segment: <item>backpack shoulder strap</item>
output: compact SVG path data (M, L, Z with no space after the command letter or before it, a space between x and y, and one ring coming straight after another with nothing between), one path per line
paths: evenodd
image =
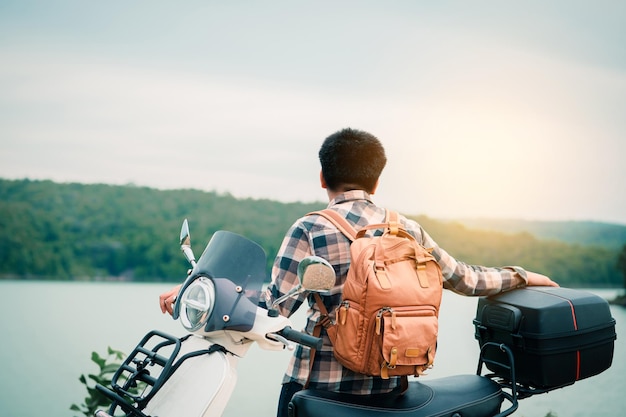
M334 210L328 209L323 209L325 210L311 212L307 214L316 214L321 216L325 218L335 225L339 231L347 237L352 241L356 240L357 232L353 226L342 216L338 212Z
M353 241L364 236L367 230L379 229L384 229L393 235L398 235L412 239L413 237L404 231L399 221L399 216L397 212L387 209L386 212L384 223L372 224L365 226L358 231L342 216L334 210L330 209L323 209L325 210L316 211L308 213L309 215L316 214L324 217L332 223L347 237L352 241Z

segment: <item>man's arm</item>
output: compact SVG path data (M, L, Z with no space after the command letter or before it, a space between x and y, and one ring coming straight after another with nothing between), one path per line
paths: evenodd
M457 260L440 247L424 229L420 227L421 231L422 243L427 247L432 247L434 256L442 269L444 277L444 287L464 295L476 296L489 295L526 286L555 286L559 285L544 275L528 271L518 266L496 267L488 267L476 265L469 265Z
M296 221L288 231L285 236L279 249L272 268L272 281L266 290L265 295L265 301L268 306L276 299L285 294L298 285L299 281L297 274L297 268L300 261L305 257L312 254L307 234L305 228L301 226L300 222ZM284 301L277 307L281 315L288 317L295 312L306 298L305 294L300 294L296 297L290 298Z

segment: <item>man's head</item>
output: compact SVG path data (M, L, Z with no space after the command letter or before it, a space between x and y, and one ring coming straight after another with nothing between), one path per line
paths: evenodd
M341 192L356 189L361 189L371 193L375 190L378 179L386 163L386 158L383 146L375 136L363 131L346 128L335 133L326 138L319 151L319 156L322 172L322 177L328 189L335 192Z

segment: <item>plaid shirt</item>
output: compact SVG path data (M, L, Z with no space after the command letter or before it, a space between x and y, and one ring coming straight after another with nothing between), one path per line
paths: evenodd
M307 215L297 220L288 231L280 248L272 270L273 280L266 293L268 303L286 293L299 283L296 273L299 261L308 255L317 255L329 261L337 273L336 284L328 296L323 296L325 305L331 317L341 301L342 290L350 263L350 241L326 219L318 215ZM433 255L441 267L444 278L444 288L466 295L487 295L526 285L526 272L520 267L491 268L468 265L456 260L437 245L418 223L400 216L400 221L422 246L433 248ZM335 360L329 338L322 329L323 348L316 353L309 384L310 388L359 394L368 394L388 392L399 385L399 378L382 379L367 376L350 371ZM330 202L328 207L339 212L358 229L366 225L384 222L385 209L374 205L367 193L358 189L339 195ZM282 382L294 381L304 385L309 375L310 363L309 349L298 344ZM312 334L314 327L320 316L319 310L312 296L305 293L296 298L288 299L279 306L282 315L289 317L307 300L308 306L306 332Z

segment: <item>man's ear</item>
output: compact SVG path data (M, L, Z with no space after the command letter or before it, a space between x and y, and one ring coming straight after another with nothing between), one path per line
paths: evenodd
M322 172L321 170L320 173L320 180L321 188L326 189L328 188Z
M377 178L376 182L372 188L372 189L369 193L369 194L374 195L376 191L379 184L379 180Z

